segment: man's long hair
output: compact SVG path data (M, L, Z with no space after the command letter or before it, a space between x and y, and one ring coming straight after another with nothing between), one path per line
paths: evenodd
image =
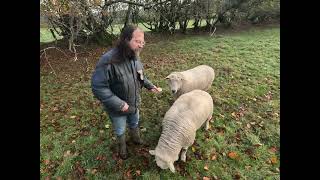
M133 59L136 55L136 53L129 47L129 43L132 38L133 33L138 27L133 25L129 25L125 27L122 30L119 39L115 47L116 47L116 52L112 58L111 63L118 63L127 60Z

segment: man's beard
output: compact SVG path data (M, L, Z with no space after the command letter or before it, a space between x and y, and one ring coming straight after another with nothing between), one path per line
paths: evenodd
M138 59L140 56L140 52L141 54L142 49L138 48L139 49L134 50L135 55Z

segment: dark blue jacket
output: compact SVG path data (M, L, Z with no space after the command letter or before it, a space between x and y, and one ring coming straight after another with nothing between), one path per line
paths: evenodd
M102 56L97 64L94 72L92 76L91 83L92 91L96 98L100 100L104 106L105 110L109 113L113 115L125 115L131 113L135 113L140 104L141 99L140 95L142 87L149 89L151 89L155 86L143 75L143 65L139 59L127 59L121 62L117 63L109 63L113 54L116 52L116 49L112 49L106 53ZM129 110L125 112L120 112L123 106L125 101L129 106Z

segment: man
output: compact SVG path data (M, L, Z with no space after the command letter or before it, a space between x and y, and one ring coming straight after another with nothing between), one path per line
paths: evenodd
M111 120L114 131L117 137L117 142L119 146L119 154L122 159L127 159L128 155L126 145L125 137L126 123L129 127L129 134L133 142L137 144L144 144L143 140L140 138L139 127L139 113L140 95L142 87L144 87L152 92L157 93L161 91L161 88L158 88L149 81L144 75L143 66L139 58L140 53L145 44L144 37L144 33L142 30L135 26L130 25L123 29L116 47L107 52L102 56L97 64L91 80L92 91L96 98L102 102L104 109L108 114Z

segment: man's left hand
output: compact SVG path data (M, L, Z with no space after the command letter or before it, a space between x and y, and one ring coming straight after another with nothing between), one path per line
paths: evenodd
M160 93L162 90L162 88L158 87L155 86L154 88L150 89L151 92L156 93Z

